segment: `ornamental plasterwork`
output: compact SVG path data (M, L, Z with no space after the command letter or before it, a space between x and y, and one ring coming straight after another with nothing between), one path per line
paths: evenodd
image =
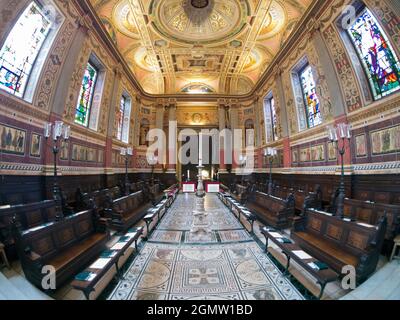
M303 15L313 0L195 0L90 0L111 38L125 58L138 81L149 94L170 94L181 93L181 89L192 83L202 83L213 88L213 91L219 94L245 94L252 90Z

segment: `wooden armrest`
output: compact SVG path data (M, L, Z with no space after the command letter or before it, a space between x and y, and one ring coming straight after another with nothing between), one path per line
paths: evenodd
M121 220L123 219L123 215L121 213L117 213L113 212L112 215L112 219Z
M40 262L41 258L41 256L35 252L33 251L28 251L30 252L26 252L26 258L32 262Z

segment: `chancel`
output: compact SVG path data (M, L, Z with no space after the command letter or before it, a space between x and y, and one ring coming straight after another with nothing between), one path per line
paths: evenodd
M400 4L399 0L164 0L0 0L0 44L0 300L329 300L400 299ZM151 303L147 315L181 316L188 312L185 307Z

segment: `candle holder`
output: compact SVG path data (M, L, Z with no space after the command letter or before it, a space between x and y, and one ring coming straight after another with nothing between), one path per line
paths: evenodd
M151 168L151 184L153 187L154 183L154 171L155 167L158 162L158 157L154 155L151 155L148 159L148 163L150 164Z
M52 136L53 141L54 143L52 149L53 154L54 170L53 193L54 199L58 200L62 200L61 190L58 183L57 162L57 156L60 150L59 147L59 141L62 140L66 141L70 139L71 127L65 124L61 121L55 121L54 124L50 123L45 123L44 128L44 134L46 141Z
M341 159L341 176L340 180L339 191L336 203L336 210L335 215L341 218L344 218L344 206L345 192L344 169L344 156L346 151L345 147L345 143L346 139L350 142L351 138L351 131L350 124L342 123L335 127L330 125L327 129L328 135L330 141L335 144ZM340 138L342 141L342 147L339 146L339 142Z
M269 162L270 170L269 174L268 189L268 194L271 195L273 194L273 189L272 170L274 158L277 156L277 149L273 148L266 148L264 151L264 156L268 158Z
M242 170L242 172L241 185L244 186L244 172L246 167L247 161L247 156L241 155L239 157L240 166Z
M133 149L130 147L126 148L122 148L121 150L121 154L125 159L125 194L127 197L130 193L130 185L128 171L129 158L133 155Z

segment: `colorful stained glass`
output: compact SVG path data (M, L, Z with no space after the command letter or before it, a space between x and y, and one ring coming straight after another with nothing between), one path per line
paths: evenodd
M314 78L313 71L310 65L307 65L300 75L301 83L305 102L309 128L312 128L321 124L322 122L322 117L320 111L320 102L318 96L316 92L316 83Z
M119 112L117 116L118 126L117 136L118 140L122 140L123 130L124 124L124 120L126 108L127 100L125 96L123 94L121 98Z
M31 72L37 57L48 35L52 25L43 11L36 2L32 2L26 9L20 17L8 36L0 52L0 88L19 97L23 97L29 78Z
M93 98L94 91L96 83L98 72L96 68L90 63L88 63L83 79L82 84L81 90L79 96L78 104L76 109L75 122L84 126L88 126L88 123L90 114L90 110Z
M348 30L349 33L363 64L369 80L375 99L379 99L395 91L400 89L400 67L399 60L391 46L385 33L369 10L365 8L354 23Z
M271 93L270 95L269 95L265 98L264 103L265 124L266 132L266 136L267 142L270 142L275 141L279 139L277 131L277 117L274 98Z
M277 117L275 105L275 101L273 97L270 100L270 104L272 120L273 136L273 137L275 141L279 139L278 134L277 128L278 126L277 121Z

